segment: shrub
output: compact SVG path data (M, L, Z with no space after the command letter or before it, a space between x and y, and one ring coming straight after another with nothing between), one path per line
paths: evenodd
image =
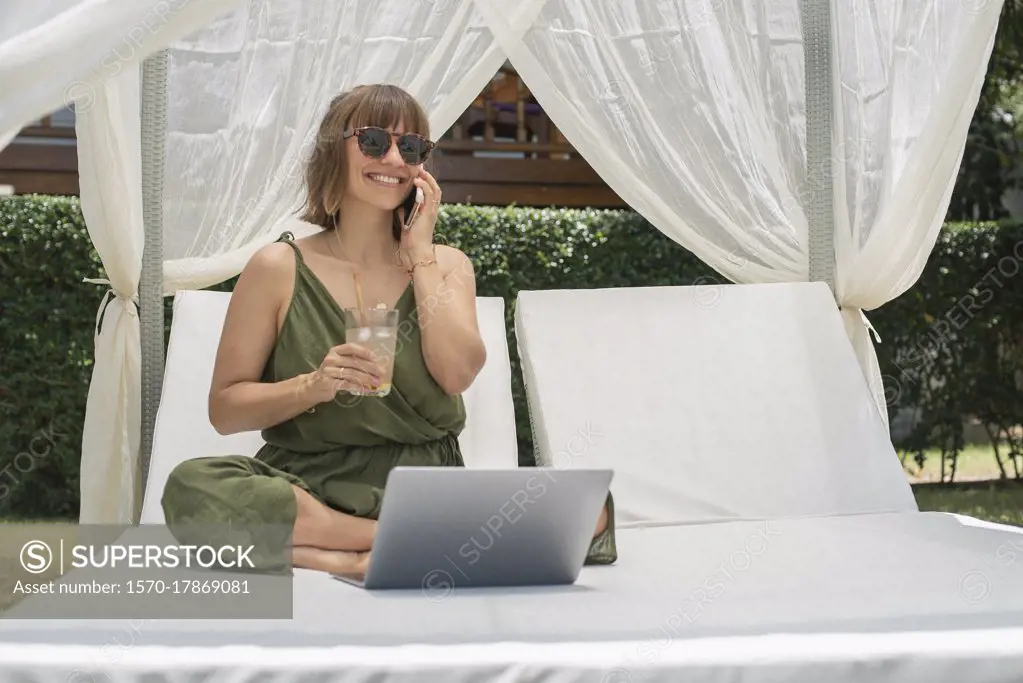
M1023 226L1016 224L946 224L935 246L919 282L902 296L870 315L883 341L876 347L884 378L896 445L916 454L918 464L922 464L925 449L940 449L951 479L955 474L956 457L965 445L964 422L974 419L993 441L995 457L1006 475L1020 477L1023 451L1018 425L1023 424Z
M0 342L4 351L0 363L0 515L40 518L72 518L77 516L81 435L90 376L96 310L105 288L83 283L83 279L105 277L74 197L17 196L0 200ZM947 225L919 282L899 299L868 315L883 339L877 350L890 398L889 409L897 445L917 452L936 445L954 456L962 446L962 419L975 416L992 429L1006 430L1020 423L1023 374L1023 273L1023 231L1019 225ZM727 282L690 253L670 240L637 214L629 211L445 206L437 227L438 239L463 249L476 265L478 295L505 298L520 460L532 465L532 443L514 336L514 300L521 289L629 287ZM1003 443L1021 452L1018 433ZM1017 460L1006 460L1007 473L1013 477ZM167 328L171 323L170 298L165 307ZM215 289L231 289L232 280Z
M0 483L0 515L15 511L36 517L76 517L78 512L79 468L82 429L92 365L93 337L97 308L104 290L99 286L83 283L84 278L104 277L75 198L15 197L0 201L0 346Z

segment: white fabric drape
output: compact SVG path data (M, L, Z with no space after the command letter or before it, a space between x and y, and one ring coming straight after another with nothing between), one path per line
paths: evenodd
M139 93L139 73L136 68L123 73L96 91L92 106L76 116L82 213L92 240L102 261L109 279L97 282L110 286L107 295L103 297L96 323L101 328L95 339L95 359L86 408L80 475L81 504L80 519L81 524L130 523L133 515L135 470L138 455L140 428L140 330L135 301L140 277L144 236L142 219Z
M135 476L140 437L140 331L134 302L140 275L142 246L139 96L139 64L149 55L242 2L238 0L49 0L5 4L0 29L0 149L4 148L23 126L68 104L75 105L81 204L87 228L107 272L107 280L94 281L110 286L98 309L94 363L83 428L80 485L82 523L129 523L133 520L136 494Z
M466 108L507 55L559 128L612 188L659 229L734 282L800 281L808 278L803 55L799 0L665 0L657 2L593 2L589 0L353 0L345 3L268 0L53 0L5 6L0 35L0 149L24 124L72 101L76 104L83 213L109 275L113 298L105 297L83 437L82 522L125 522L132 515L139 430L139 331L130 300L137 290L142 243L138 132L138 64L152 52L188 35L172 52L165 195L165 292L208 286L238 273L250 254L288 226L300 198L301 166L323 107L334 93L359 83L388 82L404 86L424 102L437 136ZM1002 0L891 3L831 3L835 30L835 172L837 291L853 345L884 411L880 380L861 314L899 295L916 281L941 225L989 53Z
M288 228L300 236L318 230L294 218L302 196L303 164L312 148L316 128L332 96L355 85L380 82L400 85L417 97L429 114L433 136L441 135L476 97L505 59L470 0L411 2L407 0L355 0L344 3L255 0L174 46L169 55L169 106L164 219L165 293L207 287L238 274L252 254Z
M887 419L883 382L863 311L870 311L901 295L917 281L934 246L952 194L967 134L984 80L1003 1L964 2L960 0L920 3L913 0L890 0L883 3L835 3L832 7L836 37L833 55L836 76L834 154L836 286L850 338L883 417Z
M78 111L89 109L104 82L138 66L145 57L218 15L240 4L244 0L204 0L198 3L187 0L30 0L3 2L0 24L0 150L28 123L74 102Z
M5 40L0 49L4 95L0 143L6 142L23 124L73 100L75 107L81 207L89 234L102 260L108 278L91 281L108 286L97 314L93 373L87 400L80 471L80 523L131 523L134 518L141 415L140 380L140 331L135 303L141 269L142 242L139 64L145 57L240 1L228 0L198 3L167 0L61 0L53 3L21 4L11 9L11 24L5 14Z
M523 0L511 7L503 0L477 0L494 35L547 114L604 181L652 224L734 282L802 281L808 277L805 201L798 193L806 174L803 114L804 69L798 0L617 2Z
M735 283L808 280L807 206L811 196L806 169L804 56L799 0L677 0L653 3L525 0L510 11L503 0L476 0L495 36L540 103L577 150L624 200L666 234ZM1001 2L895 0L886 3L832 2L836 129L834 139L837 295L851 340L883 420L887 420L883 387L862 310L874 309L905 291L917 279L940 229L989 55Z
M321 108L333 92L356 82L388 81L402 83L422 98L440 132L468 105L503 60L469 2L423 3L417 15L402 3L274 3L219 0L215 3L183 5L167 19L160 40L202 28L172 51L166 196L168 256L222 255L227 245L228 258L199 260L197 268L168 268L191 286L202 287L237 274L262 237L272 236L272 226L287 215L289 193L300 178L298 161L309 149L307 142ZM140 328L131 301L137 291L141 265L142 237L137 64L144 55L141 48L120 65L117 76L92 70L86 107L77 107L82 202L87 224L109 274L114 303L104 309L102 332L96 339L96 363L88 400L83 440L80 522L86 523L127 523L133 519L137 489L135 480L140 434ZM210 23L228 5L243 5L242 9ZM150 37L141 43L155 49L166 45ZM123 7L119 18L128 26L129 13ZM181 249L183 233L188 246L198 245L198 250Z

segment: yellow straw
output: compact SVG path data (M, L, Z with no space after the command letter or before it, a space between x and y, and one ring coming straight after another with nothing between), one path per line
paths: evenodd
M365 327L366 323L366 316L362 289L361 284L360 276L359 272L355 272L354 276L355 288L358 309L359 311L359 323L360 327Z

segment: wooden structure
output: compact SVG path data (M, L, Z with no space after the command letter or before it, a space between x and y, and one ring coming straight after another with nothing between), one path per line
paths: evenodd
M74 125L74 114L69 110L63 110L23 129L0 154L0 185L12 185L16 194L36 193L66 195L79 193L76 139Z
M433 161L434 172L444 189L445 202L489 205L552 206L609 208L626 206L567 142L536 102L514 70L506 63L451 128L439 138ZM0 185L13 185L15 193L79 194L73 111L63 110L26 128L0 155Z
M625 207L624 203L577 153L543 111L511 66L506 62L473 103L438 141L438 151L434 163L438 180L443 184L445 200L461 203L534 206Z

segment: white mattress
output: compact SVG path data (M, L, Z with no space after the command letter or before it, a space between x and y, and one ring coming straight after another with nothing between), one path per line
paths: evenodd
M857 362L830 290L823 282L721 286L711 293L700 287L661 287L531 291L519 293L515 311L516 333L540 462L556 467L611 467L616 473L612 486L619 523L693 521L917 510L915 500Z
M137 620L45 621L17 620L17 606L0 623L0 677L5 680L74 682L73 671L102 680L154 683L161 681L477 681L481 680L624 683L691 681L745 681L984 683L1023 681L1023 541L1023 530L937 513L915 512L769 521L741 521L621 530L618 565L586 567L576 585L568 587L460 590L450 594L413 591L367 592L308 570L296 574L293 621Z
M635 528L618 528L619 563L585 568L575 586L444 592L434 583L429 591L367 592L309 570L295 572L293 619L274 620L42 620L22 619L25 603L0 618L0 680L35 682L265 681L574 683L776 682L1013 683L1023 680L1023 537L1023 530L917 510L847 348L819 286L780 286L728 290L713 314L692 307L685 290L600 290L589 293L528 293L519 303L532 407L540 419L541 449L570 449L577 465L614 466L617 502ZM218 436L207 423L206 396L226 295L190 291L177 299L144 521L162 522L158 497L170 469L183 458L258 449L258 435ZM467 401L470 422L462 441L468 466L515 466L514 426L502 307L481 298L479 311L489 354L488 365ZM657 341L631 357L638 379L606 359L623 338L640 342L651 334ZM641 521L674 517L692 522L659 525ZM785 516L768 522L734 517ZM626 309L635 329L620 327ZM665 325L677 326L669 344Z

